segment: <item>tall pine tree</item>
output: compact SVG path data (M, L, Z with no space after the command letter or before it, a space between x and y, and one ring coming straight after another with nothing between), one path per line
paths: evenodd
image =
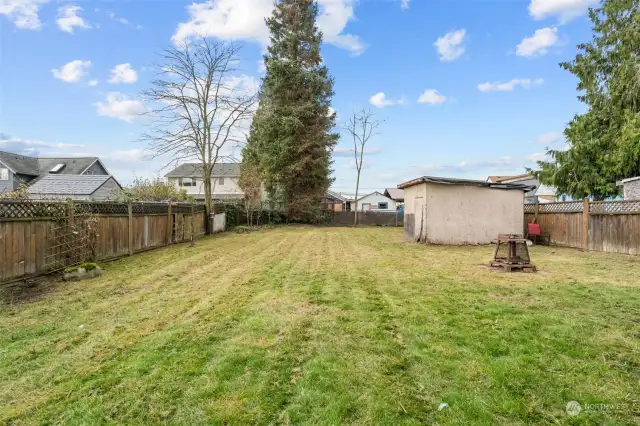
M537 162L540 169L537 173L542 182L556 187L559 193L570 195L575 198L590 197L601 199L618 195L619 189L616 185L617 180L640 175L640 61L637 56L640 51L640 0L605 0L600 8L590 10L590 17L593 24L593 37L591 41L578 46L579 52L573 61L559 64L578 78L579 99L590 107L587 112L575 116L564 132L569 146L568 150L548 150L552 160Z
M259 107L253 121L248 143L243 152L243 163L258 165L262 173L271 202L285 210L291 220L310 220L319 208L320 203L331 183L331 152L338 139L338 134L331 132L335 125L335 113L330 113L330 106L333 93L333 81L323 63L320 51L322 35L315 24L319 6L312 0L280 0L276 5L272 16L266 20L270 33L271 43L265 56L266 74L262 81Z

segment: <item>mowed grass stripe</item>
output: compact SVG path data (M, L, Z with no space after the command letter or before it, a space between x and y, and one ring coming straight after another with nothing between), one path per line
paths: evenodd
M501 274L477 266L492 257L490 247L438 247L407 243L398 229L292 227L255 232L247 235L225 234L198 241L195 246L181 245L133 256L108 265L106 275L96 280L63 285L39 300L0 309L0 421L30 424L277 424L523 424L527 423L634 424L639 418L631 409L606 412L591 410L569 420L564 409L566 402L635 404L640 393L640 342L637 325L640 321L640 262L631 257L534 246L531 256L540 269L538 274ZM440 402L447 402L450 407L438 412Z

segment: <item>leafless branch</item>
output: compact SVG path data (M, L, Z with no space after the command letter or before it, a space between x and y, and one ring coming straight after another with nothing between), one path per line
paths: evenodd
M377 130L385 120L377 120L371 110L363 110L357 112L353 111L352 115L344 129L352 136L354 157L357 175L355 201L355 210L354 225L357 225L358 215L358 198L359 184L361 172L363 166L365 146L372 137L378 134Z
M225 146L240 146L246 139L246 131L257 106L257 89L234 74L240 48L232 43L209 40L203 37L193 43L185 43L176 47L169 47L160 53L156 77L149 88L142 93L142 98L149 107L150 122L148 130L142 137L154 157L170 155L172 165L187 161L195 161L201 164L207 207L211 208L211 174L214 167L225 151Z

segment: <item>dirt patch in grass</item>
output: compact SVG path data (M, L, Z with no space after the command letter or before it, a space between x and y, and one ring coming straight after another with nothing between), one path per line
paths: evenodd
M54 292L58 286L66 284L62 280L62 274L58 273L46 275L22 280L6 284L0 286L0 305L10 305L27 303L38 300L49 295Z

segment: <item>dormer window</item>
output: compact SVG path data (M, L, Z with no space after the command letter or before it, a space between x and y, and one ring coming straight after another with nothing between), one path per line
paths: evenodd
M65 164L63 163L57 163L50 171L50 173L59 173L65 166Z

